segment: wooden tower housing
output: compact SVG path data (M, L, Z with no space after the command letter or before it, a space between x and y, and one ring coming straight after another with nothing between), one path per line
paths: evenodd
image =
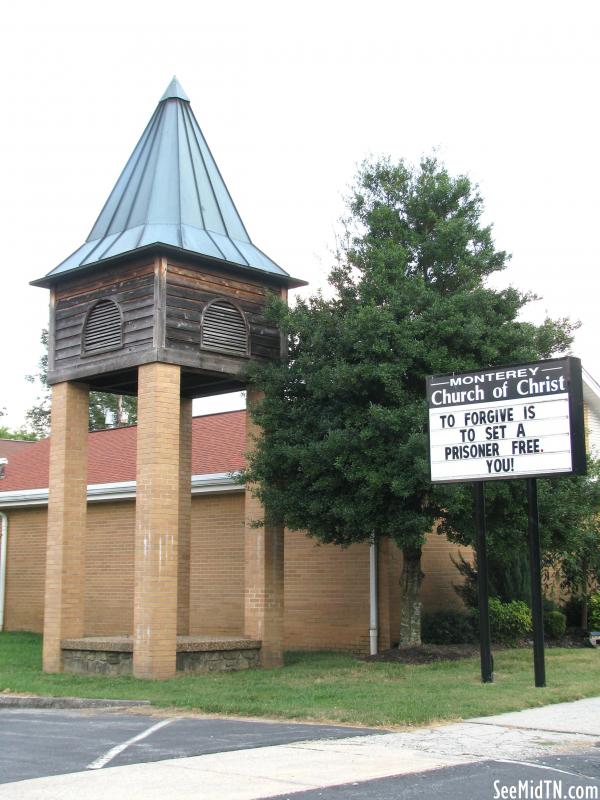
M86 506L87 426L88 391L93 390L138 395L135 594L133 645L135 674L141 677L166 677L175 671L176 635L186 635L186 550L189 558L189 511L191 399L246 388L247 365L281 356L281 333L267 322L264 311L270 294L287 298L287 289L305 284L293 278L252 243L192 111L190 101L177 80L172 79L83 246L35 284L50 289L49 362L47 379L53 388L44 657L45 670L62 670L61 642L64 638L85 636L81 598L85 575L84 540ZM276 612L282 591L282 532L248 525L247 538L260 537L259 548L250 546L247 566L245 632L263 642L263 664L279 663L282 633ZM256 501L247 499L257 515Z
M182 366L182 396L199 397L241 388L248 362L280 356L280 332L268 325L263 312L270 293L286 297L288 288L306 284L290 276L252 244L191 109L189 100L175 78L162 98L83 246L34 285L51 289L48 380L51 385L65 381L84 381L91 389L126 394L137 393L137 366L155 361Z

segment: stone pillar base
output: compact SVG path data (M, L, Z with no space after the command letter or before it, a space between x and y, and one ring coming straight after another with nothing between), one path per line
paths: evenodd
M178 672L197 673L238 671L260 666L260 654L261 642L240 637L178 636L176 643L176 664ZM62 641L62 648L65 671L77 674L98 674L111 676L132 675L132 662L133 640L129 637L86 637Z

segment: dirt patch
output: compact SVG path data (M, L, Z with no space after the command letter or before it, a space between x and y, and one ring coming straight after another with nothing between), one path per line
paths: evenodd
M366 661L375 662L390 662L412 664L425 664L443 661L455 661L479 655L479 646L475 644L465 644L443 645L424 644L417 646L405 646L386 650L376 655L364 657Z

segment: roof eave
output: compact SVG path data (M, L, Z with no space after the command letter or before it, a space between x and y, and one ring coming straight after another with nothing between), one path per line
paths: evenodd
M283 285L289 288L297 288L308 285L308 282L291 276L287 274L277 274L255 267L238 264L174 246L157 242L89 264L84 264L69 270L55 274L51 273L39 279L30 281L31 286L49 289L63 281L86 272L96 271L106 266L110 266L122 261L128 261L140 254L147 254L164 252L198 260L211 262L222 267L244 274L248 272L258 277L271 280L279 285Z
M239 481L239 471L230 472L197 474L191 476L191 495L212 494L244 491L244 484ZM87 499L89 503L96 502L118 501L134 499L136 495L136 481L123 481L109 483L89 484L87 488ZM27 506L45 506L48 502L48 488L13 490L0 493L0 509L5 510Z
M594 408L595 413L600 414L600 385L590 373L584 368L582 370L584 399Z

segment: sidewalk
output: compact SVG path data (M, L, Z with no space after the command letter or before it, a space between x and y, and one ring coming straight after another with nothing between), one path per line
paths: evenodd
M466 721L450 725L417 729L404 732L334 740L321 740L101 769L7 784L0 787L0 798L15 800L103 800L110 795L128 800L149 800L171 798L178 800L201 800L205 798L224 800L251 800L391 776L425 772L443 767L489 760L526 763L528 759L559 752L594 747L600 738L600 697Z

